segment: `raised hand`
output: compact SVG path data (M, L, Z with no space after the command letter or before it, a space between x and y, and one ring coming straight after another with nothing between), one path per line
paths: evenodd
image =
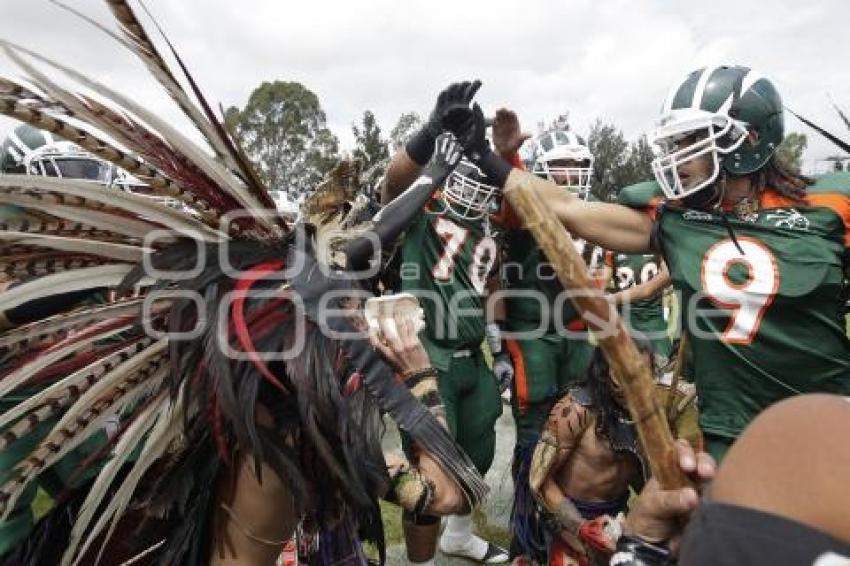
M480 80L452 83L440 93L426 125L436 138L442 131L448 131L458 136L468 128L472 119L472 111L470 104L481 85Z
M455 83L451 84L440 92L434 107L424 125L410 138L405 147L406 152L413 161L423 167L433 156L435 140L444 132L450 132L461 139L471 127L473 117L469 104L482 84L479 80Z
M497 110L492 125L492 137L495 150L503 157L508 158L514 155L519 149L525 141L531 137L530 133L522 131L517 115L511 110L504 108Z

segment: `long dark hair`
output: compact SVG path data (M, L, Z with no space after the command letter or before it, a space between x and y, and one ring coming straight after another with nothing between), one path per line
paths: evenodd
M759 189L766 187L771 187L783 196L796 201L801 201L805 198L807 187L814 183L814 179L797 172L784 162L775 152L766 164L753 174L753 185Z
M608 438L608 432L613 424L623 418L628 418L628 409L620 406L615 399L611 388L610 367L606 358L603 353L601 348L597 347L594 352L584 380L579 385L584 387L589 393L593 404L592 409L596 417L596 433L601 438ZM630 334L640 354L648 356L651 372L653 376L656 370L654 356L654 347L647 337L641 333L632 330Z

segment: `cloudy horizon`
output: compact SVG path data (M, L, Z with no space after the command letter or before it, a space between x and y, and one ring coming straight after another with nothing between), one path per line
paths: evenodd
M478 2L415 1L400 3L383 0L368 3L319 1L301 4L254 0L237 3L220 0L146 1L211 101L243 107L252 91L264 81L299 81L318 95L330 127L346 150L354 144L350 126L368 109L374 112L385 136L403 112L413 111L426 116L438 91L448 82L479 77L484 84L477 98L489 112L503 105L516 109L526 130L536 130L536 124L568 111L575 130L584 134L596 117L616 125L632 140L652 127L670 85L682 74L706 64L731 63L749 65L775 80L786 105L847 140L850 135L831 105L828 95L850 112L850 77L843 56L850 52L850 38L844 30L848 5L837 0L800 4L786 0L767 2L666 3L659 0L550 2L531 0L519 5L502 1ZM138 60L101 33L45 0L4 0L5 13L0 25L0 36L68 64L126 93L166 118L179 119L179 113ZM822 159L841 151L786 113L786 131L807 134L806 168L811 169ZM67 0L70 5L115 28L105 4L96 0ZM0 73L16 75L13 65L2 56ZM0 134L5 135L14 122L0 120Z

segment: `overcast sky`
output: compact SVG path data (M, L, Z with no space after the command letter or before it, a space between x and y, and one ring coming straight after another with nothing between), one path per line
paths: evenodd
M732 63L751 66L774 79L787 105L847 139L850 135L830 106L827 92L850 113L850 5L846 1L736 0L689 1L633 0L416 1L146 0L211 101L240 106L263 80L296 80L318 94L332 128L346 148L352 145L351 124L369 108L387 133L402 112L413 110L426 115L438 91L450 81L479 77L484 83L478 98L486 110L505 105L516 109L527 129L568 110L575 129L582 134L596 117L618 124L631 139L652 127L670 84L686 72L705 64ZM1 0L0 35L59 60L128 93L148 107L171 118L179 116L140 63L109 38L45 0ZM786 131L804 131L809 138L808 165L837 151L791 116L787 116ZM70 4L111 26L110 13L100 0L65 0ZM1 59L0 73L15 72L9 61ZM5 133L12 123L1 121L0 133Z

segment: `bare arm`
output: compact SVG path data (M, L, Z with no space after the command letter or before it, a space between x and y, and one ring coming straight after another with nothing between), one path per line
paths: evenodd
M414 161L408 154L406 150L402 149L393 156L386 174L381 185L381 204L386 205L398 196L416 180L424 167Z
M425 450L418 450L418 456L413 466L405 462L388 462L388 468L392 477L398 504L408 511L438 515L458 514L468 511L468 505L461 489L430 455ZM379 319L379 329L370 329L370 342L398 372L411 389L412 393L434 413L443 426L447 427L437 385L436 371L414 383L409 378L429 369L431 365L427 353L418 337L412 320L407 317L398 315L391 319Z
M650 237L653 223L650 217L642 212L617 204L583 201L562 188L549 181L537 177L529 173L514 169L508 177L505 190L509 191L513 187L531 183L537 193L569 231L575 236L583 238L606 249L628 253L647 253L650 249Z
M567 537L575 540L578 535L578 530L584 520L558 484L558 473L566 464L573 455L590 423L591 418L586 409L577 403L570 396L565 396L553 407L533 454L529 479L531 490L536 500L555 516L563 528Z
M616 304L623 304L650 298L655 296L662 292L665 288L671 284L669 270L662 260L660 269L657 275L648 281L639 285L618 292L611 295Z

